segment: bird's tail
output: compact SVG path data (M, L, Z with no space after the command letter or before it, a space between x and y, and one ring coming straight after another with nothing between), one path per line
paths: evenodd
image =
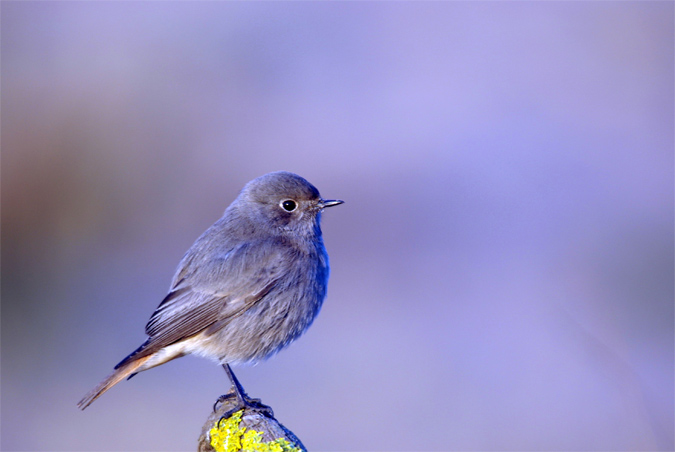
M78 402L78 407L83 410L104 393L122 380L133 375L147 360L154 356L154 354L150 354L134 360L129 360L120 366L97 386Z

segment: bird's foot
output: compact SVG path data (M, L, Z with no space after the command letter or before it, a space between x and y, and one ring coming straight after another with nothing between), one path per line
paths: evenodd
M233 407L227 410L219 419L218 424L229 417L236 412L244 409L260 413L261 414L270 418L274 418L274 414L272 408L262 403L260 399L247 397L249 396L243 393L241 398L235 392L231 392L220 396L214 404L214 412L217 412L218 404L229 400L234 399L231 403Z
M226 394L225 394L218 397L213 406L213 410L215 414L216 410L217 412L218 404L237 396L233 393L231 392Z

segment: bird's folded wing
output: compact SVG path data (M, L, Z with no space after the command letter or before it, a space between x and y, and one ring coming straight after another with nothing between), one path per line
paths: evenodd
M175 295L159 314L152 317L146 328L146 332L150 336L149 343L155 350L196 334L200 332L215 322L226 320L241 314L263 298L276 285L276 280L272 280L265 286L261 287L258 291L247 296L223 296L195 291L191 287L172 292L169 296Z
M288 260L283 247L258 247L250 245L236 249L223 258L213 260L210 264L210 272L202 271L186 271L189 276L177 282L171 292L165 297L151 317L146 327L146 333L150 336L146 343L128 357L138 358L156 351L171 344L199 333L213 323L225 321L244 312L263 298L276 286L279 280L288 270L284 265Z

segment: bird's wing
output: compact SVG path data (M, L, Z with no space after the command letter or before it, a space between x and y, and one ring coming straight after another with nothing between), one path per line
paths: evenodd
M215 294L205 293L188 287L170 293L168 297L172 297L162 310L154 314L146 327L146 331L150 336L148 346L155 350L174 343L182 339L195 335L215 322L234 317L247 310L253 305L262 299L276 284L277 280L272 280L255 292L247 296L222 296Z
M208 261L200 261L201 268L186 272L186 277L178 281L153 314L146 326L146 332L150 337L142 346L128 357L138 358L200 332L217 321L222 321L242 313L259 301L273 289L289 268L284 263L290 260L284 257L287 251L284 246L265 246L266 242L248 244L235 249L221 257L216 257Z

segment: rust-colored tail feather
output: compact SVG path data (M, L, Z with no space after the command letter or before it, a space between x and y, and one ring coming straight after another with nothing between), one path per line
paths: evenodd
M134 373L149 359L154 355L151 354L128 362L118 368L105 379L97 386L78 402L78 407L83 410L90 405L90 404L113 386Z

